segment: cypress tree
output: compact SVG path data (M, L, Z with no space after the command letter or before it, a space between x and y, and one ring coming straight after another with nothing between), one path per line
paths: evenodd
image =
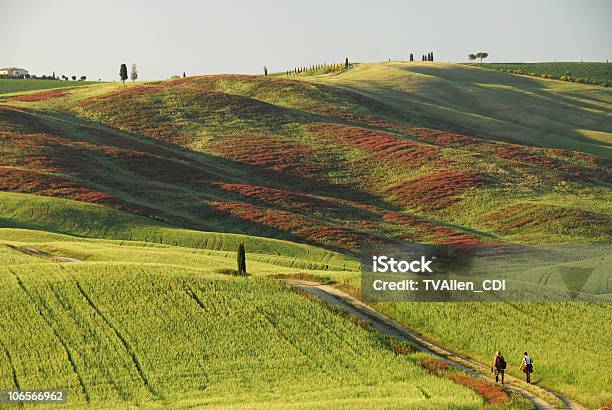
M237 254L237 260L238 274L243 275L247 274L246 273L246 263L245 248L243 243L240 243L238 247Z
M434 61L434 54L432 50L431 55L431 61Z
M348 69L349 67L349 61L348 56L345 60L345 68Z
M121 64L120 69L120 73L119 73L121 81L125 84L125 79L126 81L128 77L127 68L126 64Z

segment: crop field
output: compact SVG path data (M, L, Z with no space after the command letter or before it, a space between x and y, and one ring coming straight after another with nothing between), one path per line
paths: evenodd
M152 220L102 206L74 201L20 194L0 192L0 202L2 209L0 216L0 228L14 228L31 229L83 237L133 241L215 251L234 251L239 243L244 243L252 256L257 254L259 258L269 258L279 265L305 269L321 269L354 270L359 266L357 262L343 255L311 246L272 239L223 233L204 232L177 228Z
M1 290L0 317L3 327L1 338L0 384L6 388L44 385L48 388L63 388L68 391L69 407L91 406L123 408L127 403L147 407L187 408L195 406L269 408L321 408L333 406L436 409L443 408L479 409L488 401L473 389L426 372L419 366L422 356L405 349L397 353L397 345L376 333L367 331L321 303L298 295L284 285L257 276L278 271L278 267L250 261L255 276L239 278L216 273L220 267L231 265L235 261L222 252L204 254L174 247L137 244L125 245L124 241L79 240L72 237L5 228L0 230L0 256L5 263L0 269ZM502 408L530 408L522 401L502 393ZM62 263L52 259L58 255L72 255L70 248L85 261ZM46 250L44 255L28 255L18 250L33 247Z
M610 357L604 353L611 341L608 329L597 324L605 323L610 315L609 303L529 303L525 302L505 303L411 303L377 304L377 309L407 325L429 335L434 335L442 344L455 346L483 363L490 363L494 351L501 350L508 363L508 372L518 377L524 377L519 368L522 355L525 350L534 358L534 382L543 385L552 386L567 395L576 399L592 408L596 408L612 401L612 379L605 369L612 362Z
M519 367L523 351L528 351L535 362L534 382L539 385L551 387L591 408L599 408L612 400L612 379L606 370L612 358L604 353L612 340L608 327L597 325L606 322L610 314L610 302L556 302L552 303L512 301L508 302L451 302L447 303L405 302L398 303L384 302L372 303L374 308L409 328L414 329L446 346L453 346L459 351L486 364L490 363L494 352L501 349L508 363L507 372L518 377L523 377ZM585 260L579 266L593 270L586 284L594 294L610 295L609 268L612 258L609 247L591 248L575 246L575 250ZM539 280L543 273L548 275L556 270L555 265L571 267L574 263L534 261L534 266L524 263L518 263L520 279L535 292L541 290ZM343 272L330 274L318 273L322 281L333 279L341 289L359 297L360 274ZM556 286L549 275L549 286Z
M39 79L0 79L0 95L28 91L51 89L57 88L74 87L96 83L89 81L71 81Z
M491 391L490 401L475 392L489 387L422 366L420 355L398 355L389 343L337 313L267 278L271 275L317 275L359 295L359 253L365 248L391 244L429 243L468 250L478 245L529 244L609 244L612 237L612 115L612 91L603 87L514 75L464 65L396 63L354 64L351 69L334 75L274 76L217 75L133 84L83 84L77 87L0 96L0 269L2 302L29 312L2 306L0 323L11 323L11 333L0 333L0 353L11 357L0 361L0 379L24 386L47 376L57 384L68 385L76 402L101 406L107 398L113 405L184 406L323 407L333 405L348 407L479 408L486 402L494 408L522 408L519 402L494 405L498 392ZM611 313L610 304L550 303L377 304L382 312L444 344L485 362L500 348L511 361L525 349L534 355L537 381L593 408L612 402L611 379L596 357L612 343L604 325ZM53 358L48 369L35 369L17 335L41 331L32 343ZM236 246L245 243L250 277L224 275L236 265ZM36 317L20 327L14 324L18 315ZM100 340L104 354L94 355L92 340Z
M609 63L585 62L541 62L539 63L494 63L472 64L472 65L495 70L508 71L521 70L523 74L528 75L532 73L538 76L545 74L549 74L555 79L561 78L562 76L576 78L581 78L593 81L596 84L603 84L612 85L612 65Z

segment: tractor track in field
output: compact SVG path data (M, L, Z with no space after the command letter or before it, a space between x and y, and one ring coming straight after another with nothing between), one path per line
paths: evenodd
M442 360L455 368L468 373L473 376L491 382L495 382L494 378L490 376L490 367L434 342L422 335L403 326L357 299L331 286L310 281L294 279L283 279L285 283L314 295L327 304L341 308L349 314L370 324L375 330L401 340L414 344L417 350L437 356ZM516 377L506 374L504 389L520 395L531 401L538 410L566 409L573 410L584 410L585 408L575 401L545 387L526 383ZM561 406L556 404L561 402Z
M50 260L50 261L55 262L67 263L76 262L81 262L81 260L74 258L54 255L48 252L38 249L30 247L21 247L9 244L6 244L6 246L15 251L31 256L35 256Z

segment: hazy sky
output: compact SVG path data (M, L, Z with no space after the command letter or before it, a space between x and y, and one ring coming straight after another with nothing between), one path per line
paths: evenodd
M433 49L439 61L465 61L469 52L488 51L491 61L612 61L612 0L465 0L461 1L319 0L187 1L183 0L139 1L0 0L0 66L18 66L37 74L87 75L88 79L118 79L119 64L137 63L142 79L162 79L185 71L189 75L215 73L260 73L266 64L271 71L281 71L295 66L343 60L346 56L355 61L381 61L390 59L406 59L411 51L418 56Z

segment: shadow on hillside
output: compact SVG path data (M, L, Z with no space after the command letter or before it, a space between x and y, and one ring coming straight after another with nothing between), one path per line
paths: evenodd
M39 159L50 162L57 168L55 172L90 189L112 195L116 200L101 203L133 213L187 228L194 229L265 236L320 246L332 250L346 252L346 249L332 244L313 241L295 235L289 230L244 219L209 205L209 201L232 202L255 205L272 210L284 210L270 200L267 205L240 192L231 192L219 188L218 184L241 184L287 190L292 193L314 197L327 196L330 207L342 208L342 226L351 226L353 221L365 218L374 223L380 222L383 216L343 202L349 200L390 210L398 209L383 200L354 186L338 185L315 177L309 178L249 165L226 158L190 150L174 144L119 130L77 117L69 113L52 111L24 111L11 109L0 112L0 120L15 132L25 135L32 133L45 133L47 142L38 142ZM315 220L319 218L317 211L303 216Z
M436 67L417 66L408 68L409 71L428 75L454 82L464 83L472 85L486 84L491 85L508 85L516 88L523 92L533 93L540 97L557 104L562 104L577 105L586 109L605 110L601 105L594 104L565 97L563 94L549 91L543 86L543 82L554 81L557 80L546 80L535 77L499 72L494 70L483 69L478 71L478 79L474 81L474 69L459 67L455 67L451 70ZM581 94L577 95L574 91L573 95L583 100L586 98L599 102L606 102ZM602 88L603 92L608 91Z
M456 67L452 70L431 66L420 66L406 67L407 71L428 75L451 83L453 87L438 88L435 81L424 85L421 94L411 93L408 99L426 106L430 104L446 107L460 113L483 115L495 121L501 121L509 131L521 131L520 127L535 130L548 140L541 144L530 140L528 136L521 138L524 143L585 151L592 154L610 157L609 150L612 145L591 140L576 130L581 129L608 132L612 132L612 111L598 104L601 100L571 91L566 94L549 90L537 79L487 70L479 70L476 77L474 68L467 68ZM564 136L572 140L567 143L559 140Z

